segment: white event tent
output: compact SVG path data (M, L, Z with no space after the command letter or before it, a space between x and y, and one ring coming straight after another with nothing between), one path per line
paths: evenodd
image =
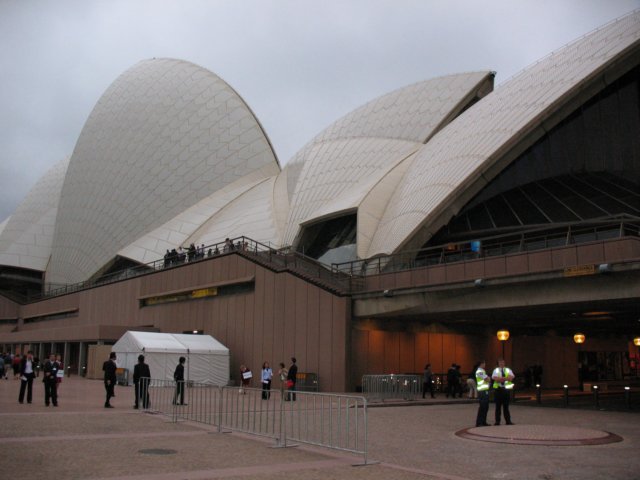
M229 380L229 366L230 358L229 349L209 335L182 334L132 331L128 331L112 346L112 351L116 353L118 367L129 369L129 385L133 382L132 378L134 367L138 361L138 355L143 354L148 365L149 365L152 379L173 380L173 373L181 356L186 357L185 372L185 380L213 385L227 385Z

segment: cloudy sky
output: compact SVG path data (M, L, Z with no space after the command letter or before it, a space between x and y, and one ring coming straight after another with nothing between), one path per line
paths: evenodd
M347 112L380 95L411 83L446 74L487 69L497 71L497 85L548 53L614 19L640 7L640 0L313 0L0 0L0 222L10 215L42 174L58 161L71 154L84 123L100 96L115 78L138 61L153 57L172 57L191 61L220 75L244 98L262 123L283 165L315 134Z

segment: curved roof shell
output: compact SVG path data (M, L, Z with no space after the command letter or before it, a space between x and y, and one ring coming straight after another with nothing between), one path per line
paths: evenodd
M357 208L367 194L382 178L414 152L436 132L450 121L472 102L492 89L494 75L490 72L474 72L436 78L405 87L378 98L353 111L324 130L299 152L286 167L288 188L290 197L290 208L283 243L290 244L294 242L302 224L308 223L339 212ZM375 223L358 225L363 233L375 229ZM359 241L359 250L364 247Z
M122 249L217 191L251 174L262 179L275 175L281 170L270 143L257 119L239 95L218 76L194 64L174 59L154 59L141 62L116 79L99 100L84 126L73 153L63 187L50 266L47 275L48 282L67 283L85 280L94 274Z
M0 228L0 265L44 271L49 261L53 243L55 224L61 191L70 158L66 158L55 165L38 181L18 207L12 216L4 222L4 228Z
M218 191L182 212L160 227L149 232L118 252L119 256L143 263L148 263L162 258L166 251L180 246L187 247L190 243L210 245L217 243L227 237L233 238L244 236L263 243L278 245L279 237L274 217L272 201L275 177L255 179L248 176Z
M595 31L544 58L505 83L462 114L440 131L418 152L392 196L373 238L367 256L393 252L403 248L418 248L456 213L477 193L524 150L588 98L638 64L640 31L640 12L635 12Z

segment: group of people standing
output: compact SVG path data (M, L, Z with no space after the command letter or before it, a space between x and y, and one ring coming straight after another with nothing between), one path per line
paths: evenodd
M45 362L43 366L44 399L46 407L53 403L54 408L58 406L58 388L64 374L64 370L60 355L51 352L49 357ZM36 378L39 366L31 350L25 355L21 356L16 371L21 382L18 400L19 404L23 404L25 399L25 393L27 403L31 404L33 400L33 380Z
M133 373L134 393L135 397L134 402L134 409L138 409L141 405L143 409L148 409L150 405L149 386L151 374L149 365L145 363L145 357L141 353L138 357L138 362L134 367ZM105 408L113 408L110 402L111 398L115 397L115 386L117 382L117 356L115 352L111 352L108 360L104 362L103 366L104 378L104 384L106 393ZM186 358L181 356L175 369L173 376L176 383L173 405L187 405L184 400L185 387L184 368Z
M490 390L494 391L495 411L495 425L500 425L503 415L506 425L513 425L509 409L510 396L514 386L513 380L515 376L512 370L505 366L505 359L499 359L490 377L485 370L486 364L483 359L474 366L467 381L469 392L469 398L478 398L479 404L476 421L476 427L488 426L487 419L489 407ZM460 367L453 363L447 374L447 398L451 395L455 398L456 394L462 397ZM426 364L423 375L422 399L426 396L428 391L434 399L434 375L431 368L431 364Z
M490 388L494 391L495 411L495 425L500 425L502 414L507 425L513 425L509 409L510 397L514 385L513 381L515 377L513 372L510 368L506 367L504 359L499 359L497 367L493 371L490 378L485 371L486 364L484 360L480 362L475 372L479 403L476 421L476 427L490 426L487 422L487 416L489 408L489 392Z
M190 262L203 259L202 258L215 256L221 253L217 245L213 249L209 248L207 251L204 244L197 246L192 242L188 248L178 247L179 248L167 249L163 259L165 268ZM222 247L224 253L228 253L234 251L241 251L248 250L248 242L238 240L236 244L227 237Z
M445 392L447 397L462 398L463 392L463 383L460 365L453 363L447 372L446 379L447 380ZM423 373L423 379L422 398L426 397L427 392L430 393L431 398L435 398L435 383L434 374L431 368L431 364L426 364ZM468 395L468 399L477 398L476 379L475 373L480 363L477 363L472 369L466 381Z
M279 364L279 369L277 373L280 383L281 390L285 401L296 401L296 393L297 373L298 369L296 357L291 357L291 366L287 369L284 363ZM267 401L270 397L271 391L271 386L273 378L273 371L268 362L264 361L262 366L261 375L262 399ZM240 366L240 394L246 394L246 388L250 387L253 375L250 369L244 364ZM284 394L285 388L287 391L286 397Z

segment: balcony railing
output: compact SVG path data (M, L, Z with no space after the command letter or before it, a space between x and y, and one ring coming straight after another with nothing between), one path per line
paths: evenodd
M568 225L561 227L538 229L483 238L475 241L464 241L411 251L342 263L332 264L332 272L346 274L353 277L362 277L384 273L390 273L424 267L462 262L483 258L520 253L544 249L631 236L636 237L640 236L640 222L636 220L620 220L614 221L610 220Z
M124 269L82 282L47 288L42 294L32 294L20 299L23 304L113 283L159 271L166 270L236 252L270 268L285 270L339 294L347 294L360 290L366 276L432 266L455 263L544 249L631 236L640 238L640 221L625 218L617 221L610 219L606 221L567 225L563 227L540 229L483 238L478 241L467 241L419 250L335 264L329 267L288 247L276 248L244 236L231 239L232 247L223 241L203 247L205 252L194 256L183 250L184 254L158 260Z

